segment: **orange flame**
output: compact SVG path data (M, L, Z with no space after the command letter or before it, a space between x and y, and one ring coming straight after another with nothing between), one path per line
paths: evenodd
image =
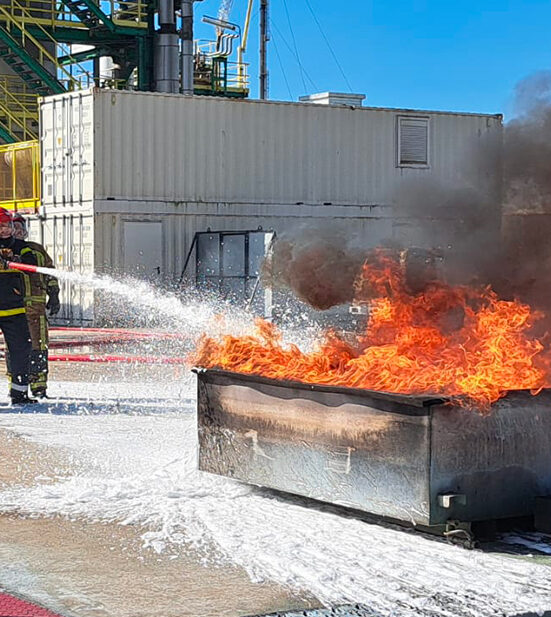
M257 320L255 335L239 337L226 335L219 340L203 337L194 359L196 364L208 368L217 367L225 370L309 383L344 386L396 393L446 395L485 411L510 389L527 389L536 392L547 385L549 363L540 341L530 335L529 329L540 315L521 302L500 300L490 287L450 286L438 281L429 283L422 293L413 294L408 291L403 269L399 261L379 251L366 261L356 286L356 300L369 303L369 319L366 331L350 342L342 335L328 331L316 350L307 354L294 345L285 345L277 328L266 321Z

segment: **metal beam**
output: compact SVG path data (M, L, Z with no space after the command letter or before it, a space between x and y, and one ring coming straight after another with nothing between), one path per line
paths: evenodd
M114 34L132 36L140 35L144 35L144 27L135 27L123 25L119 25L113 22L112 18L104 12L94 0L78 0L78 4L83 4L86 8L101 24L105 26L108 31L112 36ZM77 16L82 24L86 24L81 18L75 10L75 6L73 0L61 0L64 5L75 15Z
M134 43L136 36L144 37L148 33L143 29L138 29L127 34L117 34L115 37L112 32L97 30L89 30L66 27L56 27L51 31L52 36L60 43L71 43L96 44L99 42L105 42L116 43L124 45ZM32 26L27 26L26 30L39 40L49 40L39 28Z
M268 9L268 0L261 0L260 13L260 47L259 94L259 99L267 99L268 81L267 56L267 44L269 37L267 25L268 23L267 17Z
M70 65L75 63L88 61L99 57L109 55L109 50L105 48L100 47L96 47L96 48L72 54L62 56L58 57L59 64L64 65Z
M60 0L75 16L77 16L82 23L87 23L79 14L76 10L78 4L84 5L89 13L105 26L110 32L115 32L115 25L112 21L109 16L104 13L99 6L99 5L90 0L80 0L76 1L70 0Z
M6 143L14 143L18 141L3 125L0 121L0 139L1 139Z

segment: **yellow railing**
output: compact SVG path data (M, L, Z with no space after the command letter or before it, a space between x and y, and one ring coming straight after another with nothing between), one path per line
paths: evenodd
M10 95L15 98L19 106L28 112L32 112L37 113L37 94L31 89L18 77L14 75L0 75L0 92L3 98Z
M38 135L33 129L33 123L36 122L37 114L29 112L24 109L20 112L16 106L10 108L5 101L0 98L0 116L7 131L16 139L21 137L24 141L37 139ZM10 99L9 103L13 103Z
M36 94L29 90L17 77L13 76L0 75L0 115L4 126L12 136L19 140L27 141L38 139L38 99Z
M52 53L28 31L26 25L32 23L32 14L20 2L20 0L9 0L14 9L13 13L8 12L4 6L0 6L0 19L6 23L8 31L14 27L21 32L21 39L24 47L28 49L28 42L32 43L36 51L40 64L44 65L46 61L56 67L59 81L65 82L67 90L77 90L90 87L93 83L93 77L82 65L77 65L79 73L77 77L64 66L58 63L55 53ZM39 24L34 25L40 29L46 42L55 50L57 43L55 38L48 29Z
M2 5L16 17L30 24L52 27L64 27L87 28L86 24L80 21L76 15L64 4L58 0L52 0L48 2L41 0L3 0ZM117 25L143 28L147 27L147 0L131 0L127 1L111 0L99 0L95 3L110 17L112 22ZM25 10L23 15L22 6Z
M128 2L124 2L109 0L110 10L110 15L114 23L121 26L138 27L147 27L147 2L144 0L139 0Z
M223 73L223 65L216 62L217 58L225 58L224 54L219 54L217 50L217 43L214 41L206 41L201 39L195 41L194 68L194 87L198 90L211 88L215 91L220 91L225 90L231 92L247 92L249 79L248 72L248 64L243 62L233 62L226 59L225 68L227 73Z
M20 142L12 144L0 145L0 206L7 209L29 214L38 212L40 204L40 168L39 141Z

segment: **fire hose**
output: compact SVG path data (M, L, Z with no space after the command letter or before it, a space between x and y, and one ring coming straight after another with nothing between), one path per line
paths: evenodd
M54 354L49 356L49 361L77 362L102 363L148 364L186 365L187 363L185 358L173 357L143 356L98 355L86 354L79 355L75 354Z
M79 333L86 334L106 334L118 336L125 340L132 339L146 339L151 338L157 340L160 338L165 339L186 339L186 336L177 332L151 332L136 330L121 328L82 327L60 327L52 326L49 331L58 331Z
M6 261L7 269L14 269L27 272L35 273L39 273L39 267L35 265L18 262L10 261Z

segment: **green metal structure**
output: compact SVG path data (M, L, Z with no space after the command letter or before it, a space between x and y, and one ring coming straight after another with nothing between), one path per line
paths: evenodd
M93 86L146 91L153 90L154 84L153 66L154 54L156 0L0 0L0 141L10 143L34 139L38 136L38 97L88 88ZM205 55L197 48L197 65L194 89L197 94L240 97L248 96L242 65L232 77L227 57L210 54ZM109 56L118 68L115 78L102 81L99 74L99 60ZM90 61L95 61L96 70L89 69Z

